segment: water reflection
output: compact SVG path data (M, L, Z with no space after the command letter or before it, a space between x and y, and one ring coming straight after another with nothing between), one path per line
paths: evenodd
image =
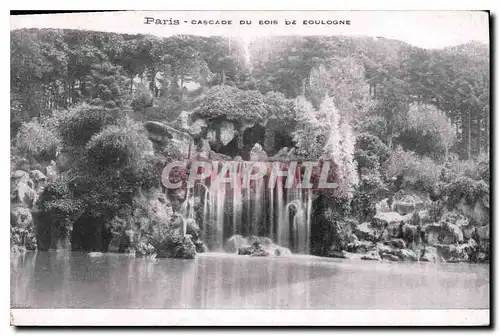
M489 279L488 267L484 265L450 264L407 264L358 261L346 261L300 256L289 258L259 258L218 254L201 255L195 260L155 259L137 259L128 255L108 254L94 257L81 253L40 252L11 256L11 302L13 307L34 308L263 308L324 309L328 308L359 309L390 308L394 309L439 308L489 308Z

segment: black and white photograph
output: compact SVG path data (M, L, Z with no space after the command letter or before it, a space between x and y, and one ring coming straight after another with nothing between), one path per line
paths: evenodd
M490 220L490 154L492 135L490 100L490 12L474 11L131 11L23 15L11 15L10 44L10 304L12 325L91 325L95 323L162 325L234 324L229 312L237 314L240 325L259 324L258 316L295 313L299 320L321 316L331 325L372 325L376 316L393 325L431 324L488 326L490 322ZM201 314L219 312L218 322L176 318L177 314ZM403 315L424 312L431 316L421 321ZM370 319L351 317L371 310ZM89 312L107 314L93 320Z

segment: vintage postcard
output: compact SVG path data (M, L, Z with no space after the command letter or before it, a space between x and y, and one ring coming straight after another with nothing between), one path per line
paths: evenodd
M44 325L184 325L317 325L348 326L367 325L488 326L490 322L490 144L490 13L485 11L120 11L85 13L11 15L10 170L10 248L11 324L17 326Z

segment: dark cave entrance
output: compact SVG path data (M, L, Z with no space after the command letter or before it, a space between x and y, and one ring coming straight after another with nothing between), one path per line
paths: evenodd
M84 214L73 224L73 228L71 236L71 246L73 251L98 252L107 252L109 244L111 240L111 232L106 224L106 221L102 218L96 217L88 214Z
M243 148L241 152L241 157L242 155L243 160L250 160L250 152L254 145L258 143L262 146L264 145L265 133L265 128L260 125L256 125L252 127L245 130L243 134Z

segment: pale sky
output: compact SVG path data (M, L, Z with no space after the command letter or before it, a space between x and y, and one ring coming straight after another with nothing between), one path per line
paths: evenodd
M169 36L177 34L239 36L248 41L257 36L288 35L356 35L377 36L401 40L420 47L429 48L440 48L475 41L489 43L489 24L487 12L473 11L277 11L172 11L168 12L156 11L126 11L128 12L57 14L11 16L11 29L26 28L56 28L79 29L135 34L140 33L161 36ZM302 20L350 20L351 25L303 25ZM164 20L173 19L180 19L180 25L165 25L143 24L146 16ZM232 20L234 25L192 25L191 20ZM278 20L278 25L259 25L259 20ZM239 20L252 20L252 26L239 26ZM297 20L297 25L285 25L285 20Z

